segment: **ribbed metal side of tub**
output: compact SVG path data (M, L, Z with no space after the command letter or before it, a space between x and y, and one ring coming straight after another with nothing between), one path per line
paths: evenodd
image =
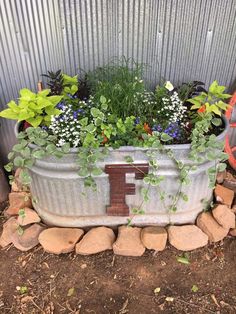
M95 178L97 185L97 192L84 187L83 178L78 176L78 171L79 167L76 163L77 150L73 150L61 159L57 159L53 157L49 157L42 160L37 160L31 171L32 178L31 191L33 198L35 208L45 222L52 225L63 226L78 227L102 225L117 225L126 223L128 217L112 216L108 216L105 209L110 202L110 189L108 175L105 173ZM178 177L178 171L174 163L164 155L159 154L157 158L159 166L158 174L162 175L166 178L161 184L159 188L153 187L150 188L150 200L142 206L145 211L145 215L137 215L132 219L133 224L140 225L154 224L165 225L172 223L177 224L190 223L194 222L199 212L203 210L205 201L211 201L212 195L212 191L208 186L208 178L205 171L215 162L207 162L200 165L195 172L190 173L191 184L183 187L183 191L188 195L189 199L187 202L180 200L177 204L178 210L174 213L169 211L168 206L170 202L168 195L174 195L179 188ZM144 164L148 162L146 153L147 149L128 147L122 147L116 150L111 149L108 158L98 165L104 169L106 165L125 163L125 156L131 156L135 163ZM126 202L130 209L138 206L142 203L141 188L145 186L143 180L136 180L133 174L128 174L126 177L126 183L134 183L136 188L136 194L126 196ZM191 164L187 157L190 149L189 145L169 145L176 157L184 163ZM166 192L165 207L160 200L158 189ZM224 131L218 138L219 141L223 141L226 131Z

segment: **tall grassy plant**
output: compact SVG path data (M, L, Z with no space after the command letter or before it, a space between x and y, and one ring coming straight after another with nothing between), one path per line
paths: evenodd
M139 98L145 90L144 83L142 79L142 75L144 68L144 64L139 64L130 59L123 58L111 62L104 66L98 68L94 71L88 73L88 82L91 93L94 97L95 102L99 102L101 96L103 96L107 99L109 99L109 111L119 117L124 119L126 117L131 115L140 116L145 112L145 105Z

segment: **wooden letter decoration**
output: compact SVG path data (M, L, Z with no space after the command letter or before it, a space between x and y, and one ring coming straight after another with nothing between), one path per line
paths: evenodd
M145 174L147 174L149 168L148 164L135 164L131 165L127 164L115 164L111 165L105 165L105 173L109 174L110 192L110 204L107 208L107 214L113 216L129 216L129 208L125 201L125 195L135 195L135 184L131 183L126 183L126 173L135 173L135 179L138 180L143 179Z

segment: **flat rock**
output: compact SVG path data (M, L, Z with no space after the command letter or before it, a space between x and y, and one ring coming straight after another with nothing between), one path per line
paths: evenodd
M217 200L218 201L230 207L231 207L234 197L234 191L223 186L217 184L214 192Z
M36 223L40 222L41 219L40 218L36 212L35 210L26 207L26 208L20 210L20 215L18 211L19 217L18 215L17 221L19 225L24 226L34 223Z
M232 229L231 229L229 233L231 236L235 236L236 238L236 228Z
M68 253L73 251L76 243L77 243L84 233L85 232L81 229L75 228L58 228L54 227L56 228L50 228L45 230L41 233L39 237L39 241L42 246L46 252L55 254Z
M23 190L21 189L20 189L18 185L15 180L14 180L11 185L11 191L14 192L20 192Z
M118 237L116 241L113 245L113 249L114 253L118 255L129 256L142 256L145 251L145 247L142 242L141 239L141 233L142 229L137 227L120 226L118 229Z
M40 234L45 228L37 224L33 224L26 229L24 229L23 234L19 234L19 232L18 230L14 233L12 238L12 242L15 247L21 251L27 251L39 244L38 238Z
M20 178L20 174L22 170L21 168L17 168L12 185L12 191L14 192L29 191L29 187L28 185L24 185L21 180Z
M170 244L176 248L177 249L183 251L190 251L204 246L207 245L208 241L208 237L201 229L194 225L185 225L183 226L170 226L168 229L168 237Z
M234 204L230 210L235 214L236 214L236 205Z
M18 228L18 224L16 218L14 217L12 217L6 221L3 225L3 230L0 239L0 245L1 247L5 247L10 244L12 243L12 237L14 233L17 229Z
M165 249L167 240L167 233L165 229L166 228L155 226L149 226L151 227L146 227L142 229L141 234L141 240L143 244L147 249L151 249L157 251L162 251Z
M218 184L222 184L223 183L225 179L227 174L226 170L222 171L224 172L219 172L217 175L216 180Z
M85 255L94 254L107 250L111 250L113 244L115 240L115 235L112 229L105 227L98 227L92 229L87 232L80 242L76 244L76 253L78 254Z
M10 216L17 215L19 210L19 209L26 208L24 207L32 208L32 204L30 194L26 192L11 192L9 195L9 207L6 211L6 214Z
M226 229L221 226L214 218L212 214L209 212L204 212L200 214L197 219L197 225L202 231L208 235L210 243L211 242L217 242L223 239L227 236L229 229Z
M229 172L227 172L226 175L226 177L223 183L223 186L232 190L235 192L236 192L236 177L232 174Z
M17 168L15 172L15 173L14 177L17 178L19 178L20 174L22 170L21 168Z
M218 205L217 207L212 210L212 212L213 216L218 223L224 228L226 229L235 228L235 214L225 205Z

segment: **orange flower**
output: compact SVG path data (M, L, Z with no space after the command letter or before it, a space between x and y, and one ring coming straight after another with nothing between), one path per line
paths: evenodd
M206 111L206 107L205 104L201 106L197 111L199 113L204 113Z
M108 138L104 135L104 130L102 133L103 139L102 144L104 144L108 142Z
M152 134L152 131L148 124L149 123L144 123L144 130L147 132L145 133Z

